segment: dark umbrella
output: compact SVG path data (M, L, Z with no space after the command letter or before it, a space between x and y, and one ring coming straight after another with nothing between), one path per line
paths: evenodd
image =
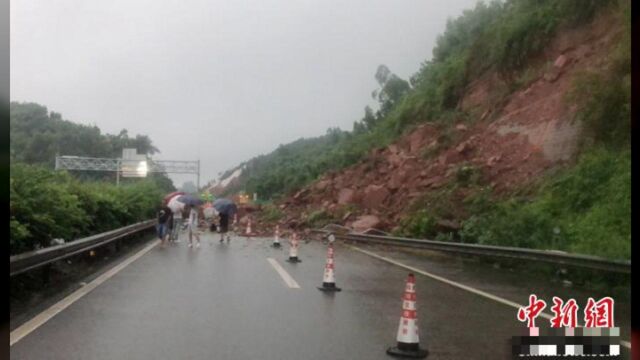
M197 206L202 205L203 201L197 197L187 194L186 195L182 195L177 198L177 202L178 201L186 205Z
M237 205L232 201L228 199L224 198L221 198L217 199L213 202L213 206L216 210L218 213L231 215L237 212Z

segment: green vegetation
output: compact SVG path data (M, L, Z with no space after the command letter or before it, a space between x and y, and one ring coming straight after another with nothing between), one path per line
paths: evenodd
M11 102L10 107L10 147L11 161L54 166L56 154L113 158L122 156L122 148L136 148L138 152L152 155L159 152L147 135L138 135L134 138L129 138L127 130L123 129L118 135L102 134L98 127L78 124L62 119L60 114L53 112L49 113L46 107L35 103L23 103Z
M61 238L66 241L110 230L154 217L155 210L165 192L153 179L146 179L116 187L115 183L97 182L84 182L74 178L66 172L55 172L44 167L17 163L10 166L10 251L14 254L40 247L47 247L53 238Z
M630 7L623 8L625 27L625 31L616 48L613 52L609 69L604 72L586 72L575 78L572 91L568 95L566 100L575 105L579 109L576 119L582 122L586 131L583 146L586 147L600 144L614 150L624 149L630 147L631 109L631 35Z
M261 218L266 221L271 222L276 222L280 220L281 220L284 215L282 211L276 206L272 204L267 204L269 205L265 205L262 209Z
M334 217L326 211L321 209L310 213L308 217L304 220L304 225L311 228L317 228L325 226L333 221Z
M10 175L10 253L14 254L40 247L49 246L52 239L61 238L68 241L117 228L153 217L156 209L163 195L175 189L170 179L164 174L154 174L145 179L122 179L120 187L115 185L114 174L94 172L80 173L57 172L53 170L56 154L101 157L121 157L123 147L135 147L140 152L154 153L158 151L147 136L128 137L126 129L118 135L102 135L97 127L76 124L62 119L59 114L47 112L46 107L32 103L11 103L10 112L11 138L10 147L11 154Z
M600 148L585 153L575 167L549 179L530 197L515 197L496 203L485 201L475 209L475 214L465 221L460 234L461 241L522 247L556 249L571 252L591 254L610 258L625 259L630 258L631 234L631 164L629 151L617 153Z

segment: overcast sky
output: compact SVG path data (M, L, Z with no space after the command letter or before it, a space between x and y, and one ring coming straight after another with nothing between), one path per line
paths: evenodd
M437 35L443 32L447 18L459 16L463 10L475 6L476 0L329 1L235 0L118 0L98 1L76 0L11 0L10 16L11 100L37 102L75 122L97 125L103 132L116 133L126 127L130 135L147 133L162 152L153 158L169 160L201 160L201 185L216 177L218 173L254 156L270 152L280 144L323 134L329 126L351 130L353 121L362 118L364 105L373 104L371 93L377 86L373 76L378 65L383 63L405 80L418 70L420 63L430 57ZM194 177L173 176L177 186Z

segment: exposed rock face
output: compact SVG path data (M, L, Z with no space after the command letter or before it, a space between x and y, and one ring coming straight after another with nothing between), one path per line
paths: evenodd
M511 94L497 96L505 86L504 80L497 73L489 71L470 82L460 100L459 108L468 115L444 126L435 119L412 119L424 123L388 146L373 148L361 162L328 174L309 187L310 191L284 200L286 214L298 220L303 213L323 208L335 216L335 221L365 230L375 223L380 230L389 230L397 226L413 202L432 192L443 189L456 180L455 171L462 166L473 167L483 185L491 186L497 194L511 190L543 175L547 170L572 159L576 152L581 123L572 121L575 109L566 103L564 96L570 89L575 74L585 70L603 68L614 44L613 40L621 29L611 29L611 23L604 17L587 30L562 31L539 55L538 63L532 62L525 86ZM446 219L439 219L438 226L449 231L459 229L459 220L465 219L463 200L473 190L460 185L455 191L456 203L452 205L454 214Z
M368 229L372 228L376 228L381 222L377 216L373 215L365 215L358 217L351 225L356 232L362 232Z

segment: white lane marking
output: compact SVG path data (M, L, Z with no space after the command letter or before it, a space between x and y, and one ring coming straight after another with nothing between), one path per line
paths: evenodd
M416 268L399 262L394 260L374 253L351 245L345 244L347 246L355 250L376 258L423 275L470 292L495 301L518 309L525 306L483 291L439 276ZM553 316L547 313L541 312L540 316L550 320ZM630 349L632 345L627 341L621 340L620 343L624 346Z
M279 274L289 288L295 288L299 289L300 287L298 284L275 259L271 258L267 258L267 260L272 266Z
M10 333L10 346L12 346L23 338L69 306L116 274L130 264L141 257L157 245L159 244L159 240L155 240L144 248L92 281L50 307L46 310L20 326Z

